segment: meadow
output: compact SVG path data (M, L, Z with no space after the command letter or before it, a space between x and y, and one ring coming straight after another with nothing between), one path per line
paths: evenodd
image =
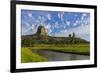
M47 59L45 57L41 56L36 53L34 53L28 48L21 48L21 62L24 63L36 62L47 61Z
M34 44L34 46L30 47L22 47L21 50L21 61L22 63L35 62L46 62L49 60L47 58L41 55L34 52L32 51L37 50L45 50L43 51L48 50L49 50L61 52L68 53L72 53L85 55L89 55L90 53L90 45L86 43L82 44L68 44L70 45L63 44L59 45L55 44Z

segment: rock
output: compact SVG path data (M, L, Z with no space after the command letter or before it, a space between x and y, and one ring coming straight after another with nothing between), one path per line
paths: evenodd
M44 26L39 26L37 30L37 33L36 33L39 38L47 38L48 36L48 35Z

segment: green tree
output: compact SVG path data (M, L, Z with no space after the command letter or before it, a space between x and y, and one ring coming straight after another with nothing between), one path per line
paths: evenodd
M73 31L72 40L72 44L76 43L75 42L75 33Z
M69 38L68 36L69 40L68 44L71 44L72 41L71 34L69 34Z
M73 35L72 38L75 38L75 33L73 31Z

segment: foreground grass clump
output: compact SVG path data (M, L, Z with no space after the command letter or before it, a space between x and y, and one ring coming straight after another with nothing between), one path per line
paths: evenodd
M32 52L29 48L22 48L21 51L21 61L22 63L35 62L43 62L48 60L44 57Z

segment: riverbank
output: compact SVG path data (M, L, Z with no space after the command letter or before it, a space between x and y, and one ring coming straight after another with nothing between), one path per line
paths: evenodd
M88 44L79 44L65 45L66 44L62 45L49 45L42 44L38 45L34 45L33 47L27 47L34 50L36 49L49 50L62 52L67 53L72 53L85 55L89 55L90 53L90 45Z

